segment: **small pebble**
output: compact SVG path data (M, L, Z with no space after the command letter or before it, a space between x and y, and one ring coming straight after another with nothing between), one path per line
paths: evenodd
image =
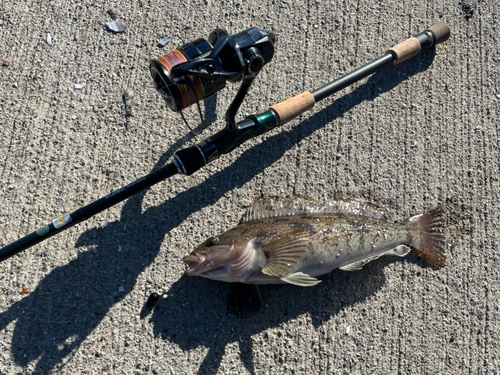
M3 59L2 64L3 66L7 66L11 65L11 61L8 59Z
M106 23L106 27L110 30L117 33L120 33L124 31L123 25L119 22L118 21L114 21L112 22Z
M160 47L164 47L166 44L170 42L172 38L169 36L167 37L166 37L162 39L158 42L158 46Z

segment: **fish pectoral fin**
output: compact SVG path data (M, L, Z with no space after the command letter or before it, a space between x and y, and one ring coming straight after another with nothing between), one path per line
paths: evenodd
M385 252L360 261L354 262L345 266L339 268L340 270L347 271L353 271L362 269L362 267L371 261L377 259L382 256L387 255L393 255L401 257L405 256L412 250L408 246L404 245L400 245L396 247Z
M295 285L305 287L313 286L316 285L322 281L301 272L297 272L290 275L282 277L281 278L282 281Z
M284 276L294 271L300 263L301 259L305 258L310 240L310 232L304 229L300 229L289 232L279 238L268 243L262 249L266 255L267 261L266 265L262 270L263 273L271 276Z

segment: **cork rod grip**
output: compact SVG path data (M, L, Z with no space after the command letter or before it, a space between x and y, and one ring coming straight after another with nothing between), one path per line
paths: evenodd
M418 39L412 37L399 44L389 50L396 54L396 59L395 64L398 64L409 59L410 58L418 54L421 50L421 45Z
M438 22L423 32L414 37L410 38L388 50L396 56L394 64L398 64L409 59L424 50L432 46L446 41L450 35L450 29L444 22Z
M271 107L271 108L276 114L278 118L278 126L281 126L303 113L308 110L314 107L315 101L314 97L310 92L306 91L294 97L277 104Z

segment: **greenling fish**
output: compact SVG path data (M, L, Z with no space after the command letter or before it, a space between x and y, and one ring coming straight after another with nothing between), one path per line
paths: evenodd
M367 263L384 255L406 256L412 250L436 267L444 267L446 259L444 231L444 222L440 209L433 209L421 215L414 216L402 223L391 223L386 220L384 213L364 203L335 201L324 204L314 204L301 200L259 199L250 206L237 226L219 236L210 238L182 260L190 267L186 274L222 281L255 284L289 283L300 286L312 286L321 282L316 277L328 273L337 268L346 271L360 270Z

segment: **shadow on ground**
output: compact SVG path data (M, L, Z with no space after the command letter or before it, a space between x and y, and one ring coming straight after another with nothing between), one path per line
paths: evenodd
M189 215L217 202L227 191L240 187L278 160L295 144L364 101L371 100L395 87L408 78L427 69L434 59L434 50L428 50L418 58L402 64L396 69L390 68L375 74L363 85L289 131L282 131L244 153L233 164L201 184L181 193L157 207L151 207L142 213L142 202L145 192L130 198L123 207L121 219L102 228L94 228L82 233L76 246L86 246L89 250L80 252L78 258L48 274L33 292L0 314L0 330L16 319L11 350L15 363L22 367L39 358L35 373L47 373L63 365L65 361L100 323L114 304L124 299L134 287L139 274L155 261L166 234L183 222ZM177 343L183 348L189 349L199 345L210 347L210 352L200 368L200 373L211 372L219 365L226 343L234 341L237 333L243 337L242 359L249 370L253 371L250 335L309 311L316 325L338 313L343 305L361 301L375 292L383 283L381 267L377 266L369 284L360 284L367 279L366 270L356 274L332 274L317 288L295 288L287 286L287 297L283 297L282 286L268 286L262 295L270 306L241 331L242 323L227 313L224 302L229 286L207 280L182 278L171 287L169 298L161 302L152 319L156 332ZM190 307L165 323L161 318L163 310L180 311L183 300L190 301L197 300L197 308ZM209 322L205 340L194 332L192 323L202 314ZM189 135L170 147L153 169L161 167L174 152L190 139ZM207 102L207 124L214 121L215 104ZM225 332L214 337L219 326L228 327ZM280 308L271 302L280 299ZM119 246L122 250L117 257Z
M226 310L226 302L231 289L230 284L185 275L174 284L167 293L169 297L158 302L149 321L154 325L154 334L175 343L183 350L191 350L201 346L210 348L198 371L199 374L212 374L217 372L228 344L237 342L239 346L240 358L249 372L254 375L253 348L252 336L268 329L282 324L305 313L310 315L313 325L317 328L348 306L362 302L377 292L386 283L383 271L384 265L397 260L392 258L378 261L358 272L333 271L330 275L320 278L323 282L316 287L306 288L289 285L266 285L260 287L265 306L263 311L253 318L247 319L237 318ZM280 358L273 358L277 363Z

